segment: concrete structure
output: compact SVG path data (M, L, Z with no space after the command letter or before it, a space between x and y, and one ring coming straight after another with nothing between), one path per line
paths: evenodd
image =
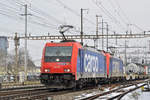
M7 61L6 61L6 58L7 58L7 48L8 48L8 40L7 40L7 37L4 37L4 36L0 36L0 66L2 68L2 67L5 67L6 69L5 70L7 70L7 67L6 67L7 65L6 65ZM1 70L2 70L2 69ZM3 71L2 71L3 72Z
M0 51L6 52L7 55L8 42L7 37L1 36L0 36Z

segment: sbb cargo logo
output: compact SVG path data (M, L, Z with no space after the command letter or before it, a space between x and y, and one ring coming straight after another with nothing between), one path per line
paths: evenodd
M85 54L84 59L84 68L85 72L98 72L98 58L99 57L95 56L89 54Z

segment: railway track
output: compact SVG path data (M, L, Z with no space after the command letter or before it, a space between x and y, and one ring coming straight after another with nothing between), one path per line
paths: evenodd
M32 89L28 90L29 89L25 90L27 89L23 90L11 91L4 92L0 92L0 100L36 100L34 99L43 100L47 100L47 98L50 98L54 96L61 95L65 94L70 93L81 91L92 89L94 89L90 87L82 90L77 89L79 90L67 89L50 89L52 90L45 88Z
M0 90L11 88L15 88L26 87L31 87L37 85L35 86L43 85L38 81L36 81L30 82L27 81L22 83L16 82L11 82L5 83L1 83L1 87Z
M22 92L26 93L27 92L31 92L35 90L43 90L47 88L44 86L40 86L42 87L36 87L30 88L32 87L28 88L20 89L21 88L17 89L10 90L8 89L9 90L0 91L0 96L5 96L14 94L18 94Z
M21 100L26 99L24 100L29 100L29 98L30 98L35 95L41 96L39 95L44 94L45 94L50 92L51 91L44 87L40 87L42 88L37 88L27 89L21 90L9 91L5 92L7 91L3 92L0 92L0 100ZM35 100L33 99L32 99L31 100Z
M37 88L46 87L43 85L33 85L29 86L22 86L18 87L20 86L17 87L5 88L0 89L0 92L11 91L19 90L28 89Z
M112 100L115 99L120 100L122 97L131 92L134 91L139 88L146 85L147 84L143 84L143 85L138 86L134 88L130 89L126 91L121 91L123 92L115 96L109 98L108 100Z
M51 98L60 96L61 95L65 96L67 94L72 93L73 96L75 96L74 94L78 92L83 93L87 90L95 91L92 89L96 87L91 87L81 90L63 89L57 90L55 89L49 90L46 88L42 87L40 88L28 89L20 90L10 91L6 91L4 92L0 91L0 100L34 100L38 99L39 100L47 100L47 98ZM135 85L144 81L137 81L139 82L135 82L121 83L123 84L119 83L115 84L116 85L114 86L113 86L114 84L113 84L110 86L116 89L109 90L111 91L101 93L99 94L93 95L93 96L81 99L82 100L92 100L100 97L105 96L109 94L113 93L117 91L121 91L121 89L126 88L132 86L137 86ZM111 98L106 98L112 100L114 98L118 98L116 97L109 97ZM104 85L101 87L108 87L111 85ZM117 97L119 97L124 94L118 94L119 96ZM126 92L128 91L123 91L120 93ZM117 87L119 87L119 88L115 88L115 86ZM70 100L69 98L68 100Z
M114 99L119 100L124 96L129 93L141 87L146 85L145 82L146 81L142 82L131 82L125 85L123 85L117 88L113 89L112 90L101 93L96 94L91 96L80 99L81 100L90 100L99 99L97 100L101 99L99 100L103 99L108 100L113 100Z
M34 99L43 100L47 100L47 98L50 98L54 96L61 95L73 92L82 91L80 90L75 90L77 91L70 89L60 89L58 90L54 89L50 90L46 88L43 88L39 89L25 90L23 92L23 90L15 92L13 91L14 92L9 92L1 94L0 99L1 100L36 100Z

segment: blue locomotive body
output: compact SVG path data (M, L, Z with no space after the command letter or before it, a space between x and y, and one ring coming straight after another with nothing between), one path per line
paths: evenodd
M123 61L118 58L111 57L110 60L110 71L111 77L123 77L124 76L123 69Z
M84 48L86 49L80 49L79 51L77 63L77 79L84 78L102 78L106 77L106 56L102 53L97 51L91 50Z

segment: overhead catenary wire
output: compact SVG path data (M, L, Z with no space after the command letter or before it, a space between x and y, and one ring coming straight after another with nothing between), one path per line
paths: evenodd
M123 15L129 24L130 23L131 23L130 19L128 18L126 14L120 6L119 2L117 0L113 0L116 4Z
M79 17L82 16L80 14L65 4L61 1L60 0L56 0L57 2L63 6L69 11ZM83 17L86 21L93 25L94 25L96 24L92 21L84 17Z
M24 6L23 2L18 2L18 0L14 0L14 2L18 5Z
M3 5L0 7L4 6L5 8L4 7L3 12L4 13L0 13L10 18L16 20L20 20L18 21L22 20L22 21L24 20L20 19L20 14L19 16L20 13L17 8L11 7L8 5L1 3L0 4L1 5ZM55 25L51 25L51 27L47 20L44 21L44 17L42 21L41 19L39 22L31 21L30 19L31 22L29 23L31 23L42 26L46 27L47 26L47 28L52 28L52 27L56 29L57 28L53 26ZM32 15L39 18L40 18L40 16ZM18 3L19 4L23 5L24 4ZM2 10L0 10L1 12L2 12ZM44 25L45 24L46 22L46 25ZM41 22L43 22L43 24L42 23ZM7 7L5 7L5 6L6 6ZM10 14L11 13L13 14ZM18 17L19 17L19 18L18 19ZM47 24L48 24L49 25L47 25Z
M52 18L55 22L59 23L61 23L63 22L59 20L52 16L48 14L36 7L34 5L34 8L32 8L33 6L31 7L29 7L28 10L32 10L31 11L36 13L40 15L41 16L45 17L47 19L51 19L52 21ZM16 3L21 6L24 6L24 2L22 2L19 0L15 0L15 4Z
M114 12L118 15L119 18L120 16L120 20L126 25L129 23L125 18L124 20L124 16L121 15L119 11L113 3L112 0L107 0L108 2L112 7L113 10L114 8Z
M49 23L49 20L47 20L42 17L32 14L32 16L37 18L41 21L39 22L43 21L43 23L45 23L49 25L51 25L51 27L54 27L52 28L57 29L57 26L53 24Z
M113 16L103 5L102 2L101 2L98 0L95 1L93 0L91 1L100 9L101 9L104 14L118 26L121 28L121 26L123 30L125 30L127 29L123 26L125 25L122 25L120 21Z
M118 7L120 11L122 14L121 14L128 23L128 24L132 24L133 25L138 29L142 31L144 31L144 29L143 29L136 24L131 22L127 15L121 7L118 1L119 0L113 0ZM110 1L111 1L112 0L110 0Z
M15 12L19 12L17 11L18 9L7 4L7 5L3 3L0 2L1 7L0 5L0 7L5 8L7 8L7 10Z
M125 14L122 9L121 9L119 5L116 6L113 2L112 0L107 0L110 4L112 6L112 10L113 8L117 14L121 19L123 23L127 25L127 24L131 22L129 20L126 16L126 19L124 15ZM120 10L122 13L123 14L120 14ZM113 1L116 2L116 1L117 0ZM118 8L118 9L117 10L117 8Z
M40 10L37 8L34 9L30 8L29 7L30 10L45 17L49 18L60 24L64 23L63 22L50 15L46 13L41 10ZM35 9L36 9L36 10L35 11Z
M13 15L8 14L8 12L2 12L2 10L0 10L0 14L4 16L6 16L11 19L19 21L23 21L23 19L20 19L16 17L16 14L15 16ZM52 26L50 26L46 24L38 22L31 20L28 22L30 23L42 26L49 28L51 28L53 29L55 27L52 28ZM19 15L18 14L18 16L19 16Z
M34 5L33 7L29 7L29 9L33 14L33 12L36 13L32 15L37 18L36 20L41 22L39 23L43 23L44 25L45 21L47 25L48 23L50 27L52 25L52 27L54 26L56 27L53 28L58 29L56 26L57 24L53 25L50 23L51 16L49 19L49 15L48 17L46 13L47 12L41 11L42 10L38 8L38 11L36 6L36 9ZM76 16L80 16L80 14L73 9L68 6L60 0L56 0L58 3L59 1L59 5L60 4L70 11L71 12L75 14ZM29 1L27 1L27 0L23 2L20 0L14 0L14 5L15 4L19 6L19 7L25 4L22 3L28 2L29 3ZM110 16L113 21L116 21L114 17L110 12L110 10L109 12L102 4L102 9ZM63 21L60 22L60 20L57 20L55 17L56 20L55 21L56 23L60 23ZM119 21L115 24L119 24L121 22ZM12 3L13 3L11 0L7 0ZM112 0L111 3L112 5ZM104 10L106 9L107 11ZM120 13L119 14L121 17ZM41 20L44 19L46 20ZM15 8L14 6L13 8ZM114 4L113 5L114 7ZM122 25L121 26L122 28Z

